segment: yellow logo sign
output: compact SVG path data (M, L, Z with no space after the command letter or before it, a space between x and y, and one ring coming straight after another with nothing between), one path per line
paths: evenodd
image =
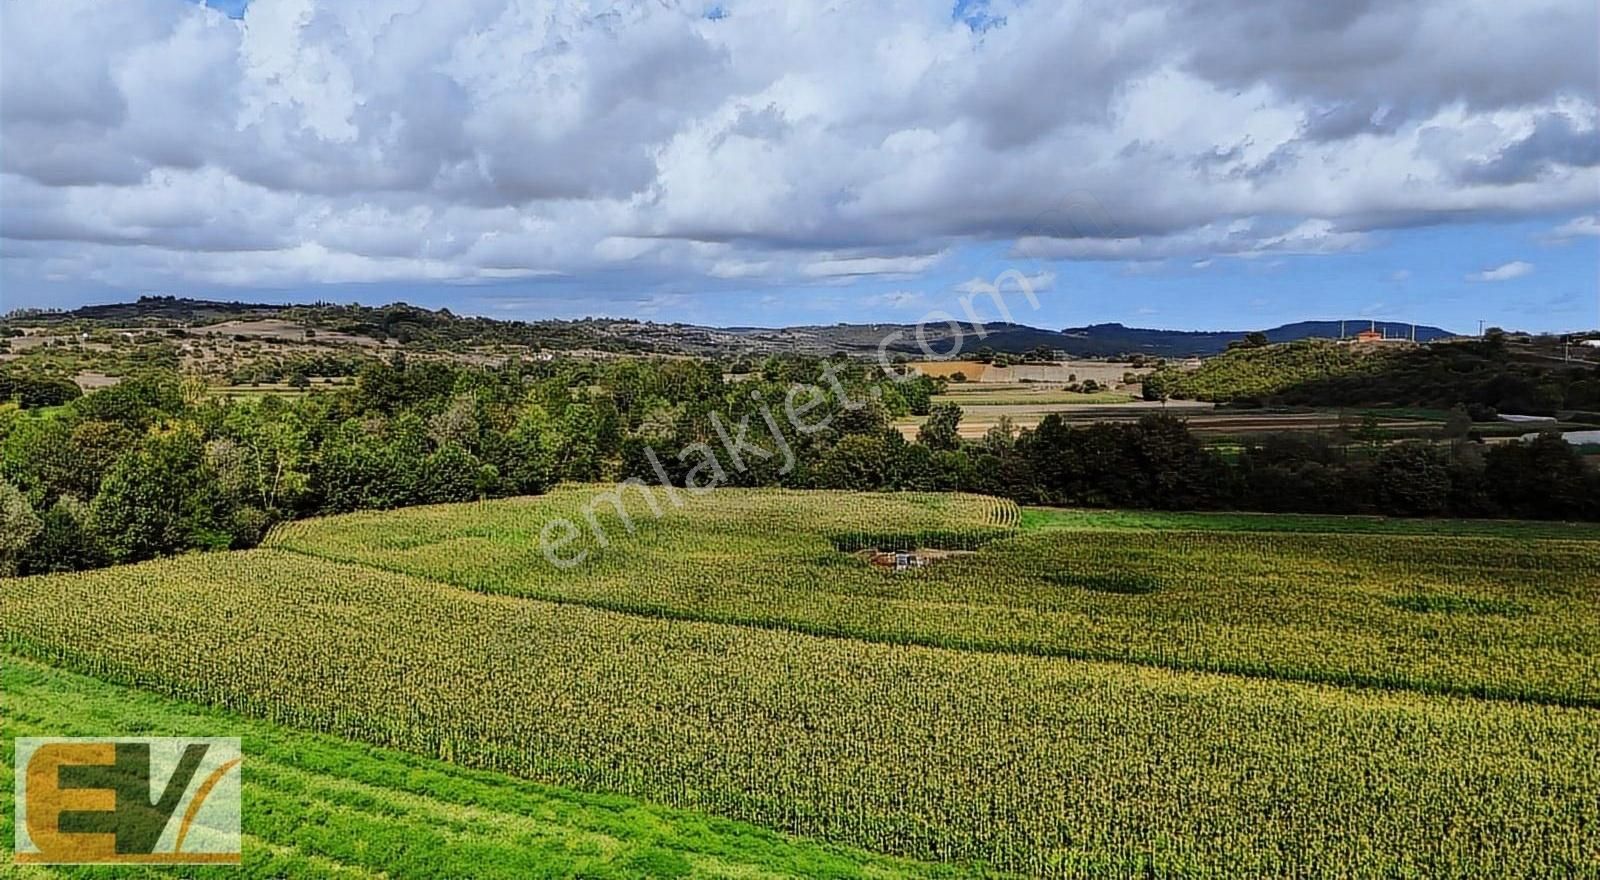
M15 804L16 861L25 864L238 864L241 860L241 746L238 738L17 738L16 743Z

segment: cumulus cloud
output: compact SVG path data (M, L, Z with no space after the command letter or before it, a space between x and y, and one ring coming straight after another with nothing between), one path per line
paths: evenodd
M1556 227L1553 231L1554 236L1558 239L1564 240L1581 237L1593 237L1600 236L1600 215L1587 215L1577 217Z
M935 0L819 4L734 0L717 5L669 0L465 0L453 3L252 0L239 20L184 0L10 0L0 30L0 254L12 283L71 276L122 287L183 283L248 286L337 281L487 281L606 275L641 285L841 284L856 278L918 276L963 242L1006 242L1015 256L1049 260L1183 261L1360 250L1383 228L1593 210L1600 190L1595 3L1584 0L1421 0L1415 3L1207 0L996 0L958 16Z
M1512 280L1523 277L1531 273L1534 268L1533 264L1523 261L1513 261L1488 269L1467 275L1467 280L1477 282L1500 282Z

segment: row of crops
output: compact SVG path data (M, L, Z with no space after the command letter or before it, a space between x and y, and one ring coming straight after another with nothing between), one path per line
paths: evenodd
M1132 662L1181 669L1584 706L1600 706L1600 543L1582 540L1463 538L1436 535L1149 531L1014 530L1015 505L969 496L864 496L724 490L656 518L640 510L631 536L611 510L597 518L613 542L570 571L549 564L539 546L539 531L554 516L580 521L590 495L575 491L540 498L356 515L304 522L274 537L274 546L333 560L362 563L473 589L671 618L740 624L893 643ZM866 547L901 550L922 547L980 551L911 572L885 574L848 555Z
M245 835L241 866L166 868L0 868L0 876L21 880L61 877L124 880L237 880L241 877L376 880L399 877L486 880L581 877L591 880L636 880L643 877L827 877L831 880L964 877L957 867L915 863L814 841L786 838L752 826L617 796L558 789L498 774L473 771L422 756L283 727L100 681L6 654L0 657L0 710L6 737L102 736L109 732L186 736L212 735L242 738L247 776L242 791ZM12 754L0 747L0 792L13 790ZM11 810L0 810L0 851L14 840Z
M564 785L629 794L882 851L1051 876L1147 872L1188 876L1568 876L1594 870L1600 835L1600 713L1590 710L1328 687L1008 654L954 651L632 615L465 591L418 578L271 549L184 557L136 566L11 582L0 593L0 638L7 649L108 679L289 724Z

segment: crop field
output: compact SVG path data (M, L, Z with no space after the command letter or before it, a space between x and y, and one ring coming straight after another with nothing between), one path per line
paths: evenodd
M941 500L943 511L869 495L848 522L849 495L805 493L720 493L676 510L662 497L660 520L633 489L626 497L639 533L631 538L607 505L598 520L614 546L603 549L590 535L564 552L591 554L571 571L549 563L540 548L539 531L554 516L580 521L593 491L579 488L537 498L342 516L294 524L273 535L272 546L335 561L358 563L476 590L665 617L751 625L882 642L1136 662L1173 668L1600 706L1600 542L1512 533L1505 538L1341 532L1263 534L1197 528L1101 535L1060 528L1009 531L1010 506L967 496ZM983 549L903 575L878 571L841 552L868 547ZM1482 613L1417 613L1416 596L1470 600ZM863 526L870 522L901 524L881 535Z
M537 876L625 877L706 875L734 876L777 871L814 876L878 878L955 876L954 870L801 841L745 824L657 806L620 796L579 793L411 754L289 728L104 682L6 654L0 656L0 712L7 736L91 736L136 731L143 735L242 737L250 782L242 790L248 823L242 873L258 877L376 878L407 873L514 880ZM106 871L16 868L16 877L107 876ZM12 752L0 748L0 791L12 790ZM191 868L185 877L239 877L239 868ZM13 839L12 815L0 811L0 858ZM119 868L115 876L171 877L170 870Z
M1480 537L1514 539L1548 539L1600 541L1600 524L1529 520L1451 519L1404 518L1360 515L1211 512L1138 511L1094 509L1027 508L1021 512L1021 523L1024 529L1127 530L1324 533L1339 534L1429 535L1444 537Z
M660 518L631 487L627 518L601 504L592 533L563 550L589 554L570 571L545 560L538 535L556 517L582 525L598 487L570 487L544 497L332 517L277 530L266 548L0 583L0 644L27 662L7 661L5 711L49 730L50 694L155 692L138 704L235 719L262 737L330 734L395 752L372 753L322 737L318 747L351 749L327 771L381 789L393 781L398 816L491 802L497 812L475 845L506 846L556 799L575 839L594 829L589 791L654 802L656 839L629 852L668 867L642 874L913 874L930 869L860 851L987 871L1049 876L1568 876L1600 873L1600 535L1589 529L1469 530L1323 517L1253 529L1249 518L1126 514L1025 511L984 497L720 490L707 497L659 498ZM864 547L968 551L909 572L876 570L855 553ZM725 835L759 834L736 821L827 843L770 836L760 869L735 862ZM570 873L573 842L546 841L551 874ZM400 752L441 789L381 770ZM372 871L380 868L313 848L282 853ZM340 796L353 790L342 778L315 784ZM716 833L687 830L691 821L718 822ZM168 715L134 708L121 718Z
M957 386L960 390L932 397L934 403L953 403L966 407L1003 406L1010 407L1023 407L1039 404L1074 404L1078 405L1115 404L1131 402L1135 399L1126 393L1104 391L1091 393L1067 391L1058 389L1016 390L989 393L986 389L970 390Z

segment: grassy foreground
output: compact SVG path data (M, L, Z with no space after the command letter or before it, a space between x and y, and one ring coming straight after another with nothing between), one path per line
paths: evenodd
M5 737L120 734L242 736L246 756L244 869L183 868L183 876L376 878L384 876L493 877L857 877L870 878L956 876L954 869L917 864L787 837L746 824L649 804L623 796L586 794L452 765L438 760L287 728L99 681L0 652L0 710ZM11 865L12 815L9 807L0 814L0 876L35 877L173 876L173 872L149 869L23 868ZM0 791L12 791L12 751L9 741L0 754Z
M636 535L609 513L599 518L611 544L603 547L586 535L570 547L590 553L581 566L567 571L548 563L540 549L540 528L557 517L583 524L581 513L594 491L579 488L536 498L353 515L301 522L274 535L272 547L330 560L356 563L476 590L673 619L737 624L888 643L1142 663L1173 669L1228 672L1259 677L1600 707L1600 542L1549 538L1563 527L1545 524L1504 537L1427 534L1446 525L1425 521L1314 518L1288 530L1285 518L1168 514L1052 514L1083 528L1004 529L1008 516L971 497L957 497L934 509L921 497L722 490L655 518L630 490ZM876 544L976 547L979 551L909 573L884 573L843 551ZM1159 531L1137 526L1162 517L1172 525ZM1038 525L1039 512L1026 511L1024 525ZM1366 531L1330 531L1346 523Z
M1264 681L1109 664L879 644L701 622L663 620L460 590L419 579L280 550L187 556L98 572L18 580L0 588L0 634L13 650L112 680L266 719L565 786L622 793L877 851L1052 876L1569 876L1593 871L1600 841L1600 712ZM335 831L329 844L367 845L354 828ZM463 850L463 858L492 860L493 850Z

